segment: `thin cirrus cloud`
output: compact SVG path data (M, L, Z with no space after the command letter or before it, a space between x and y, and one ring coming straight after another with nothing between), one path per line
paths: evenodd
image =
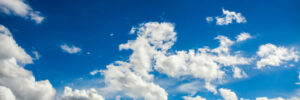
M60 44L60 47L63 51L68 53L71 54L75 54L81 52L81 48L78 47L73 45L62 44L61 46Z
M29 5L25 3L25 0L0 0L0 12L4 13L8 15L13 15L22 17L26 19L30 19L34 21L39 24L40 23L46 18L42 16L41 15L39 11L37 11L33 10Z

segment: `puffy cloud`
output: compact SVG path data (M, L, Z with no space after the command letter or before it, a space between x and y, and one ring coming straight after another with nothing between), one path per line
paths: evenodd
M249 76L244 72L244 71L237 67L233 67L233 73L234 73L233 77L236 78L244 78Z
M245 17L241 15L243 14L239 13L236 12L223 9L222 8L223 14L223 15L215 17L216 21L216 24L219 25L227 25L233 23L234 20L236 23L245 23L247 22ZM213 21L213 18L209 17L208 17L205 19L209 22Z
M174 32L174 28L173 24L169 23L148 22L141 24L136 28L132 28L131 33L132 34L136 33L139 36L134 40L130 40L126 43L119 46L120 50L131 50L134 52L130 55L129 62L117 61L113 64L108 65L106 70L101 71L104 76L105 82L107 86L105 89L114 92L121 92L127 96L134 98L143 98L147 100L167 100L167 95L168 95L164 89L157 85L152 82L153 78L153 74L149 74L152 70L152 64L154 56L161 53L163 54L173 45L176 40L176 32Z
M0 12L2 12L8 15L13 15L11 14L15 15L20 16L24 18L28 19L28 18L36 22L37 23L41 23L44 19L44 17L40 15L40 12L33 10L28 4L24 3L26 1L24 0L0 0Z
M10 89L6 87L2 86L0 86L0 100L16 100L15 96L14 95Z
M257 50L257 54L260 58L260 59L256 64L258 69L262 68L266 66L278 66L282 64L287 62L288 61L294 60L296 62L298 61L299 55L299 51L298 51L294 48L279 47L273 44L268 43L260 46L258 52Z
M228 89L220 88L219 91L221 95L224 99L225 100L238 100L238 98L235 93Z
M81 48L74 46L75 45L70 46L66 44L64 44L60 46L62 50L70 54L73 54L81 52Z
M240 78L246 76L246 75L242 70L235 66L238 65L244 65L248 64L252 61L251 60L247 58L241 57L240 54L231 54L230 51L230 46L234 44L235 42L224 36L217 36L215 39L219 40L220 44L219 47L213 49L207 48L209 47L200 48L199 47L197 51L193 50L185 51L178 51L174 53L176 54L160 54L155 56L156 63L155 68L158 72L164 73L172 77L178 78L182 76L191 76L195 78L204 79L206 82L205 86L208 90L213 92L216 93L216 91L215 86L209 83L209 82L217 79L222 79L226 72L221 69L223 67L230 66L235 69L234 70L235 77Z
M282 98L281 97L269 99L266 97L259 97L255 99L258 100L286 100Z
M205 100L207 99L203 98L200 96L193 97L189 96L183 96L183 99L186 100Z
M243 32L241 33L239 33L241 34L236 37L238 43L239 42L243 41L252 37L251 36L249 33Z
M17 45L10 32L2 25L0 25L0 49L1 47L0 54L0 86L8 88L10 90L17 100L52 100L54 95L55 95L55 91L49 81L47 80L36 81L34 77L31 72L25 69L21 66L19 65L25 65L31 63L32 63L32 59L21 47Z
M63 95L61 96L61 100L105 100L102 96L98 94L96 90L93 88L92 88L88 90L77 90L79 89L71 90L73 89L69 87L65 87Z

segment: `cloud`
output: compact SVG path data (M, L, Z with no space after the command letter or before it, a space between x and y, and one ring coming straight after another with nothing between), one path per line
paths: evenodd
M244 71L237 67L233 67L233 73L234 73L233 77L236 78L245 78L249 76L244 72Z
M203 98L200 96L193 97L189 96L183 96L183 99L186 100L205 100L207 99Z
M219 91L221 95L224 99L225 100L238 100L238 98L235 93L228 89L220 88Z
M90 71L90 75L96 75L96 74L101 72L101 70L95 70L91 72Z
M286 100L282 98L281 97L275 98L270 99L266 97L259 97L254 100Z
M240 42L248 39L252 37L251 36L249 33L243 32L241 33L239 33L241 34L236 37L238 43L239 42Z
M35 57L33 58L36 60L37 60L42 56L37 52L39 51L32 51L32 53L33 53Z
M63 44L60 46L62 50L70 54L73 54L81 52L81 48L77 47L73 45L72 46L65 44Z
M231 24L235 21L237 23L245 23L247 22L245 17L240 13L238 13L236 12L223 9L222 8L223 15L219 16L217 16L215 17L216 21L217 26L218 25L222 25L220 26L224 25L228 25ZM208 17L206 18L207 22L212 22L213 20L213 18L212 17Z
M278 66L287 62L288 61L294 60L294 62L297 62L299 57L299 51L298 51L294 48L279 47L273 44L268 43L260 46L258 51L257 52L258 57L260 57L260 59L256 64L258 69L260 69L266 66Z
M22 17L26 19L30 19L36 22L37 23L41 23L45 18L42 16L41 16L39 11L36 11L32 9L29 5L25 3L25 0L0 0L0 12L4 13L8 15L14 15Z
M69 87L65 87L63 95L61 96L61 100L105 100L102 96L98 94L96 90L93 88L92 88L88 90L77 90L79 89L71 90L73 89Z
M0 86L0 100L16 100L16 98L10 89L6 87L2 86Z
M214 20L213 17L206 17L206 21L209 23L213 21Z
M0 25L0 49L1 47L0 54L0 86L5 87L4 91L8 91L10 90L17 100L52 100L55 94L55 90L52 86L48 80L46 80L36 81L34 77L31 72L23 68L21 65L24 65L32 63L32 58L19 46L18 45L7 28L2 25ZM12 94L8 94L6 95L10 95ZM13 96L9 96L7 97L11 97Z

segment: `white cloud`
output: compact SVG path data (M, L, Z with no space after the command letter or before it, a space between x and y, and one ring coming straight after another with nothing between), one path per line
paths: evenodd
M6 87L2 86L0 86L0 100L16 100L16 98L10 89Z
M234 92L228 89L220 88L219 91L221 95L224 99L225 100L238 100L238 98Z
M91 72L90 71L90 75L96 75L96 74L101 72L101 70L95 70Z
M233 77L236 78L245 78L249 76L244 72L244 71L237 67L233 67L233 73L234 73Z
M216 19L216 24L219 25L227 25L233 23L233 21L236 21L236 23L245 23L247 22L244 16L243 17L241 13L236 13L236 12L223 9L222 8L223 14L223 15L215 17Z
M282 98L281 97L275 98L270 99L266 97L259 97L254 100L286 100Z
M60 46L62 50L68 53L73 54L81 52L81 48L74 46L75 45L70 46L66 44L64 44Z
M282 64L286 63L288 61L294 60L296 62L298 61L299 55L299 51L295 50L295 48L293 48L279 47L273 44L268 43L260 46L258 52L257 50L257 54L260 58L260 59L256 64L258 69L262 68L266 66L280 66Z
M200 96L193 97L189 96L183 96L183 99L186 100L205 100L207 99L203 98Z
M55 94L55 90L54 89L48 80L46 80L36 81L34 77L31 72L23 68L21 65L24 65L32 63L32 59L16 42L13 38L10 32L2 25L0 25L0 67L0 86L8 88L12 93L15 96L16 100L52 100Z
M40 12L33 10L28 4L24 3L26 1L24 0L0 0L0 12L2 12L8 15L15 15L28 19L28 18L36 22L37 23L41 23L44 19L44 17L40 15Z
M182 92L193 94L194 94L198 91L202 89L204 84L199 81L194 81L192 82L181 84L176 88L177 91Z
M158 53L164 53L173 45L176 38L176 32L174 32L174 28L173 24L169 23L147 22L149 23L140 24L138 28L132 28L132 34L137 33L138 37L134 40L129 40L126 44L122 44L119 46L120 50L127 50L129 49L133 51L129 59L129 62L116 61L115 63L107 66L107 70L103 70L102 73L105 78L105 82L107 86L105 89L112 92L121 92L127 96L133 98L143 98L146 100L167 100L167 94L165 90L158 85L157 85L152 82L153 78L153 74L149 74L152 70L152 64L154 56Z
M77 90L79 89L71 90L73 89L69 87L65 87L63 95L61 96L61 100L105 100L102 96L98 94L96 90L93 88L92 88L88 90Z
M248 39L252 37L251 36L249 33L243 32L241 33L239 33L241 34L236 37L238 43L239 42L240 42Z
M213 17L206 17L206 21L209 23L213 21L214 20Z

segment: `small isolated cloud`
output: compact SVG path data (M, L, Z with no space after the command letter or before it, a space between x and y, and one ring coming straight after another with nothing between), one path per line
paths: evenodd
M0 12L4 13L8 15L14 15L22 17L26 19L30 19L34 21L39 24L40 23L45 19L43 16L41 16L39 11L36 11L32 9L29 5L25 3L25 0L0 0Z
M206 17L206 21L209 23L213 21L214 20L213 17Z
M77 90L79 89L71 90L73 89L69 87L65 87L63 95L61 96L61 100L105 100L102 96L98 94L96 90L93 88L92 88L88 90Z
M235 21L237 23L245 23L247 22L245 17L240 13L238 13L236 12L223 9L222 8L223 15L219 16L216 16L215 18L217 26L218 25L227 25L231 24ZM212 17L208 17L206 18L207 22L212 22L214 19Z
M238 100L238 98L234 92L228 89L220 88L219 91L224 100Z
M196 97L188 96L183 96L183 99L186 100L205 100L207 99L200 97L202 96L194 96Z
M91 72L90 71L90 75L96 75L98 73L103 72L100 70L95 70Z
M37 52L39 51L32 51L32 52L34 55L34 59L36 60L40 59L41 55Z
M298 51L294 48L279 47L273 44L268 43L260 46L258 51L257 52L258 57L260 57L260 59L256 64L258 69L262 68L266 66L278 66L282 64L287 62L288 61L294 60L294 62L297 62L299 58L299 51Z
M73 45L69 46L71 45L64 44L60 46L62 50L70 54L73 54L81 52L81 48L77 47Z
M249 33L243 32L241 33L239 33L241 34L236 37L238 43L239 42L240 42L248 39L252 37L251 36Z

